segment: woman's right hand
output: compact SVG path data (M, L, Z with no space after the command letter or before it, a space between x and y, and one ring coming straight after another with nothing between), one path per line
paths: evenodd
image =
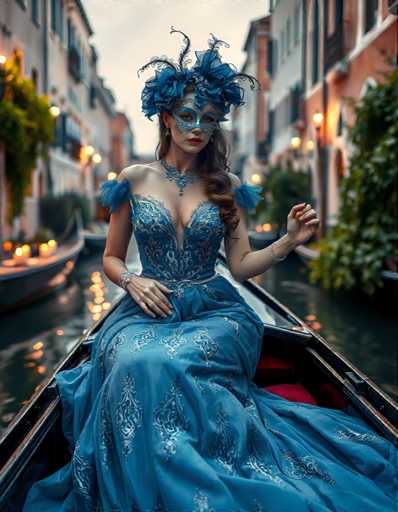
M139 276L135 276L127 285L127 290L135 301L143 310L146 313L156 319L156 313L166 319L172 309L172 305L166 296L164 292L168 293L173 292L168 287L153 279Z

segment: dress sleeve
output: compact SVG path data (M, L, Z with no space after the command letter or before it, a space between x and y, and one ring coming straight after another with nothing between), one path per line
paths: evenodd
M255 209L258 203L262 197L261 193L262 187L258 185L252 185L247 183L243 183L234 189L237 204L243 208L247 210Z
M112 213L118 209L124 202L128 201L130 194L131 190L130 185L130 181L126 178L120 181L115 178L115 179L108 180L102 183L100 187L100 200L103 206L110 208L110 212Z

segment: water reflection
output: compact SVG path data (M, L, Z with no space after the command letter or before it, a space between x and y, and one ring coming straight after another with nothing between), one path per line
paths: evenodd
M0 367L1 371L0 390L0 429L4 428L23 405L27 403L35 390L39 387L44 378L50 375L54 368L73 347L84 329L89 327L109 309L120 289L107 279L102 270L102 256L79 260L67 287L41 301L2 317L1 322L0 351Z
M310 327L326 339L332 347L336 349L373 380L380 387L396 401L398 398L397 375L397 353L396 340L398 336L398 327L390 300L369 300L364 297L347 293L330 293L309 283L306 268L293 253L285 262L274 266L261 277L260 284L281 302L286 305Z

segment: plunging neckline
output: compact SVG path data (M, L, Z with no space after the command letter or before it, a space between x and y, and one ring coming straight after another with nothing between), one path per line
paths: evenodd
M204 206L208 204L218 208L213 202L208 199L205 199L199 202L192 211L188 220L188 223L183 226L182 233L182 242L180 245L179 241L177 227L170 209L166 206L164 200L150 194L131 193L132 199L137 198L141 201L147 201L152 202L160 206L162 211L166 216L172 228L173 233L175 240L177 250L182 251L184 248L186 237L186 231L189 231L192 227L194 223L196 215L200 210Z

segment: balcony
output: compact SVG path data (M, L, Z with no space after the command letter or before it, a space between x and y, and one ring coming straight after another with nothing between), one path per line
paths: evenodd
M325 64L325 72L327 72L334 64L342 59L343 55L343 33L341 29L335 31L332 35L328 37L326 41Z

